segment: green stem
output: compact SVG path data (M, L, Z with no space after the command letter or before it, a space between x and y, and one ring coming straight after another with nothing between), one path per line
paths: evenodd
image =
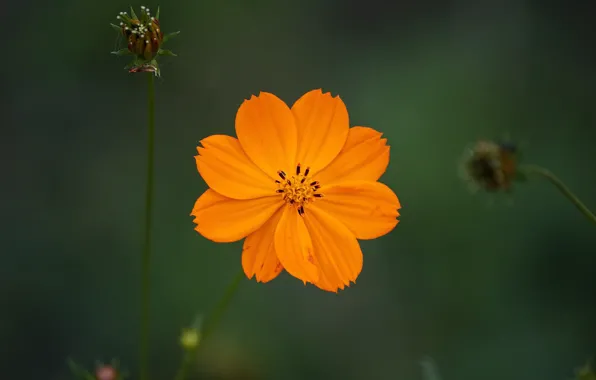
M524 165L519 168L520 171L527 174L534 174L539 175L551 182L563 195L573 203L575 207L589 219L592 223L596 224L596 216L588 207L584 205L576 195L557 177L553 173L546 169L539 166L533 165Z
M185 380L188 369L192 363L194 357L196 353L196 349L192 349L194 350L186 350L184 354L183 359L174 379L177 380Z
M149 331L150 319L149 321L150 307L150 277L151 255L152 208L154 173L154 160L155 104L154 75L148 72L148 112L147 135L147 168L146 183L145 214L144 245L142 253L141 266L141 285L142 289L141 306L140 341L140 352L139 371L141 380L148 380Z
M244 273L242 270L235 276L233 280L228 286L223 296L210 316L206 321L200 335L200 341L202 341L210 335L214 330L224 314L232 300L244 275ZM185 380L187 372L195 357L196 353L196 349L192 350L186 350L182 362L176 375L174 380Z

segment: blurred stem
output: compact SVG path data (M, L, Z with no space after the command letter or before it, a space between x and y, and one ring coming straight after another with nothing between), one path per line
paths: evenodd
M554 185L567 199L573 203L575 207L587 217L592 223L596 224L596 216L588 207L584 205L576 195L557 177L550 171L542 167L534 165L524 165L519 168L520 171L529 175L533 174L541 176L546 179Z
M175 377L175 380L185 380L188 369L192 363L193 361L194 356L196 353L196 349L192 349L194 350L186 350L184 354L183 359Z
M142 253L141 266L141 283L142 293L141 302L140 345L140 352L139 371L141 380L148 380L149 329L150 291L151 242L152 222L152 206L154 174L154 162L155 102L154 75L148 72L148 106L147 139L147 166L146 183L144 245Z
M240 270L239 272L228 286L222 298L221 298L213 312L206 321L200 335L201 336L199 344L212 333L217 326L232 300L237 290L241 280L245 276L243 270ZM196 348L191 350L186 350L182 362L176 375L174 380L185 380L187 372L196 355Z

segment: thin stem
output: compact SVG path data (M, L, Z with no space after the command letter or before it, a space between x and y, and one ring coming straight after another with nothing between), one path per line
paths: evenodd
M220 300L216 307L205 323L200 336L200 341L202 341L210 335L214 330L224 314L232 300L244 275L244 273L241 269L228 286L223 296ZM192 363L196 353L196 348L192 350L186 350L183 360L175 377L175 380L185 380L188 369Z
M185 380L188 369L192 363L194 357L196 353L196 349L192 349L194 350L186 350L184 354L183 359L174 379L177 380Z
M155 106L154 75L148 72L148 103L147 138L147 168L146 183L145 216L144 243L141 261L141 282L142 292L141 303L140 346L139 371L141 380L148 380L149 331L150 321L149 317L150 303L150 277L151 255L152 208L154 173L154 142L155 122L154 118Z
M529 174L534 174L539 175L551 182L564 196L574 204L576 208L586 216L592 223L596 224L596 216L588 207L584 205L576 195L557 177L553 173L546 169L539 166L533 165L524 165L519 168L520 171Z

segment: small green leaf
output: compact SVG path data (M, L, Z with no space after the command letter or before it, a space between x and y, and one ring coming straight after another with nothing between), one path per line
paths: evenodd
M180 31L176 31L178 32L174 32L166 34L163 39L163 43L167 42L170 39L180 34Z
M155 17L158 21L159 20L160 14L160 8L158 5L157 11Z
M122 33L122 29L121 27L114 24L110 24L114 30L118 32L118 33Z
M134 10L132 7L132 6L130 7L132 19L139 19Z
M158 52L158 55L163 56L170 56L175 57L178 55L169 50L164 49L160 49Z
M119 56L133 55L134 54L127 49L128 48L122 48L124 49L119 49L121 50L111 52L111 54L113 54Z

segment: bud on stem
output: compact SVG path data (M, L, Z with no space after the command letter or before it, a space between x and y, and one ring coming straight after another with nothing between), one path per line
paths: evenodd
M141 6L140 18L131 7L131 15L126 12L122 12L116 17L119 21L119 25L112 24L112 27L124 36L128 47L112 53L118 55L132 55L136 58L126 67L131 73L140 72L152 72L159 77L159 67L157 63L157 57L162 55L177 56L169 50L160 49L164 43L170 38L178 34L179 32L171 33L165 36L161 29L159 18L160 11L158 7L156 15L152 16L149 7Z

